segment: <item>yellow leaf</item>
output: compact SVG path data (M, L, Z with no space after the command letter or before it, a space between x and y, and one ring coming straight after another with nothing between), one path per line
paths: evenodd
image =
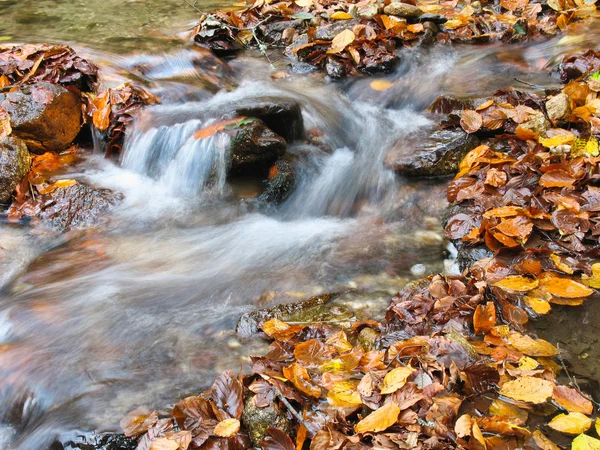
M593 290L580 283L570 279L554 277L547 278L544 278L539 281L539 285L541 290L556 296L567 298L577 298L590 296L593 292Z
M518 361L519 369L523 371L528 371L536 369L539 365L538 361L532 358L525 356Z
M371 89L375 90L376 91L384 91L393 87L394 85L395 84L387 80L382 79L378 79L371 82L370 85Z
M303 7L309 7L313 5L313 0L295 0L295 2L298 6Z
M353 18L353 16L345 12L341 11L338 11L330 15L330 18L336 20L348 20Z
M544 403L548 398L552 396L553 390L553 384L549 381L539 378L528 376L524 376L504 383L499 394L512 399L537 404Z
M596 289L600 289L600 263L595 263L591 266L592 272L592 276L590 277L586 275L582 275L582 282L586 285Z
M472 434L475 439L485 448L487 448L486 442L484 437L477 423L477 422L474 421L472 427Z
M486 145L482 145L475 148L468 153L459 164L459 173L455 176L455 180L461 177L465 174L469 172L476 161L486 153L491 148Z
M500 281L493 284L493 286L499 287L500 289L511 292L527 292L537 287L539 283L538 280L534 280L523 276L509 276L504 279Z
M571 154L573 157L582 156L599 156L600 153L598 140L593 136L588 139L577 139L572 148Z
M528 415L527 411L518 407L498 399L495 399L492 403L489 408L489 415L494 416L514 419L518 420L517 425L524 425L528 419Z
M405 385L408 378L415 370L411 367L399 367L392 370L385 375L383 382L383 386L381 390L381 394L390 394L396 391Z
M600 450L600 440L591 437L584 434L581 434L575 438L572 442L571 450Z
M558 269L567 274L573 274L573 269L565 263L563 262L562 261L559 255L553 253L550 257L553 262L557 268Z
M340 53L350 44L355 40L355 35L351 30L347 29L341 32L335 36L333 40L331 49L326 52L329 54L335 54Z
M511 345L521 352L529 356L541 356L546 357L558 355L558 349L548 342L542 339L535 339L517 332L509 333L508 339Z
M327 399L329 404L335 407L353 407L361 405L362 403L361 397L357 390L356 384L349 382L335 382L331 391L328 392Z
M356 424L355 429L356 433L378 432L383 431L394 424L397 420L401 409L393 402L389 402L373 412Z
M600 419L596 419L595 426L596 433L600 436Z
M43 194L47 194L53 192L57 189L60 188L64 188L77 184L77 181L72 179L66 179L62 180L58 180L55 182L42 188L38 188L38 192L43 195Z
M284 322L280 320L275 318L268 321L263 324L262 327L263 330L267 336L271 337L276 334L287 330L291 327Z
M535 297L529 296L525 296L523 299L524 303L535 312L538 314L547 314L551 310L551 306L549 302L543 299Z
M575 134L570 133L568 134L559 134L553 137L549 138L539 138L539 143L547 148L556 147L560 145L568 145L573 144L576 140Z
M471 436L472 432L472 428L473 420L469 414L464 414L456 420L454 430L458 438L463 438L469 436Z
M218 423L214 430L213 434L217 436L227 438L233 436L239 432L240 428L240 423L238 419L233 418L229 419L226 419Z
M548 424L551 428L562 433L574 435L583 433L589 429L592 423L592 419L579 412L574 412L567 414L560 414L554 417Z

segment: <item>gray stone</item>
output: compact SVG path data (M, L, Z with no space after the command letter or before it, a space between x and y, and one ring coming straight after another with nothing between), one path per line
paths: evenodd
M392 2L384 8L384 12L389 15L407 18L416 18L420 17L423 13L421 9L415 6L405 3L396 2Z
M25 86L5 94L0 94L0 105L9 113L14 136L24 140L30 152L41 154L46 151L60 151L66 149L73 141L79 132L82 124L81 100L79 96L59 85L43 82Z
M370 4L358 9L358 16L362 18L368 19L372 19L372 18L379 13L378 6L375 4Z
M296 181L296 174L293 166L290 162L283 160L278 160L271 168L269 172L269 177L267 183L267 187L264 192L260 195L259 200L271 203L281 203L286 200L293 191Z
M25 144L21 139L10 136L0 140L0 203L8 202L11 198L13 192L24 176L28 173L30 166L30 156Z

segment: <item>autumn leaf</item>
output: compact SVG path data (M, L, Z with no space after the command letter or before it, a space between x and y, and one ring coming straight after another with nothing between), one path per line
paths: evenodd
M388 402L378 409L374 411L355 425L355 431L358 433L379 432L385 430L396 423L401 409L393 402Z
M238 419L241 417L244 405L243 404L243 386L232 370L227 370L220 375L214 382L212 390L212 399L216 406L222 411L226 413L229 417L223 417L223 419L228 418L234 418Z
M94 125L98 130L103 131L107 130L110 124L111 105L110 102L110 91L104 91L95 98L93 102L94 110L92 116L92 120Z
M167 438L160 438L153 441L150 446L150 450L175 450L179 449L179 444L173 440L171 440Z
M227 438L237 434L240 429L240 420L233 418L229 418L231 419L226 419L218 423L213 432L214 435Z
M140 408L130 412L120 421L120 425L124 432L125 436L130 437L137 436L145 432L158 421L158 416L156 411L150 412L144 409Z
M583 433L591 427L592 423L592 419L579 412L573 412L566 414L560 414L554 417L548 424L551 428L562 433L574 435Z
M312 339L305 342L303 342L297 345L294 351L294 355L298 363L299 363L306 367L314 366L318 366L331 359L334 353L332 349L322 342L316 339Z
M291 438L283 431L273 427L269 427L264 438L260 444L260 447L264 450L295 450L295 445Z
M523 425L527 422L528 418L528 414L526 410L518 407L509 403L503 401L499 399L495 399L492 403L489 408L489 414L493 416L509 418L518 420L517 424Z
M178 445L178 450L187 450L190 444L192 439L192 435L191 431L185 430L183 431L166 433L165 437L170 440L176 442Z
M543 315L549 313L551 309L551 306L549 302L543 299L531 296L524 296L523 299L525 305L532 309L535 313Z
M548 277L539 280L539 289L553 295L565 298L577 298L590 296L594 291L582 284L568 278Z
M570 412L576 412L589 415L593 413L593 405L591 401L583 396L575 389L565 386L557 386L554 387L552 398L561 406Z
M559 255L553 253L553 254L550 255L550 258L556 267L558 269L567 274L573 274L574 270L569 266L565 263L564 263Z
M573 144L576 140L576 136L572 133L562 133L557 135L550 138L539 138L539 143L548 148L555 147L562 145L568 145Z
M513 332L508 335L508 340L512 346L521 352L529 356L541 356L548 357L558 355L558 349L547 341L540 339L535 339L517 332Z
M586 285L596 289L600 289L600 263L594 263L591 267L592 273L591 277L585 274L582 275L582 282Z
M235 125L246 119L244 117L237 117L237 118L219 121L204 127L194 133L194 139L202 139L207 138L221 131L230 126Z
M576 180L570 175L565 170L558 170L550 171L543 174L539 181L540 186L549 188L554 187L565 187L570 186L574 184Z
M533 229L533 224L527 217L519 216L512 218L504 220L494 228L499 231L505 235L513 237L519 239L520 241L524 241L528 238L531 233Z
M571 450L600 450L600 440L596 439L584 434L581 434L572 441L572 445Z
M483 119L481 115L477 112L473 110L464 110L462 113L460 123L461 127L469 134L474 133L480 129L483 125Z
M544 403L547 399L551 397L553 392L553 385L550 381L530 376L523 376L505 383L501 388L499 394L512 399L537 404Z
M341 32L334 37L332 41L331 48L326 52L329 54L336 54L340 53L350 44L354 41L356 37L352 31L348 29Z
M341 381L333 384L332 390L328 392L327 399L329 404L335 407L355 407L362 404L362 400L355 384L350 382Z
M511 292L526 292L530 291L535 288L539 285L539 281L527 277L515 275L512 275L507 277L502 280L495 283L493 285L503 290Z
M390 394L396 391L402 387L406 384L408 378L416 370L411 367L399 367L393 369L384 376L383 385L381 389L381 394Z
M321 389L311 383L310 378L306 369L294 361L290 366L282 368L284 376L294 384L294 386L307 395L318 398L321 396Z
M0 106L0 139L4 138L11 134L12 130L10 121L10 117L8 113L4 108Z
M376 79L378 80L373 80L370 84L371 89L375 90L376 91L384 91L389 89L393 87L394 85L395 84L387 80L381 79Z
M349 20L353 18L353 16L345 12L342 11L338 11L330 15L330 18L336 20Z
M560 450L560 448L555 444L546 436L538 430L535 430L532 435L534 441L538 447L542 450Z
M476 308L473 317L473 323L474 329L476 334L486 333L492 329L496 322L496 310L495 306L493 302L487 302L485 306L480 304Z

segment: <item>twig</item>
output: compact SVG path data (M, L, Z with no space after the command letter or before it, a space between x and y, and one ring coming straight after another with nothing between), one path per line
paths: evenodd
M545 87L538 85L532 84L525 81L519 79L515 77L514 80L518 82L533 88L536 89L545 89Z
M198 12L202 14L203 13L196 5L196 4L198 0L195 0L194 3L190 3L190 1L186 0L181 0L189 6L196 10Z
M299 414L291 404L285 397L279 388L274 384L270 384L275 391L276 395L288 409L293 416L304 426L311 437L313 437L316 433L312 428L309 423L305 421L303 417Z

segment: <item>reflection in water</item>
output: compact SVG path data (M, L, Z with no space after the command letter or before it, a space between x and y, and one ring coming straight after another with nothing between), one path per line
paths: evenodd
M501 47L435 48L427 52L407 51L400 69L389 77L396 85L385 93L371 90L367 79L333 85L316 78L298 77L276 83L269 80L266 62L247 58L236 64L246 82L231 92L221 92L208 100L179 102L174 94L166 104L147 110L128 140L120 167L91 156L76 176L123 193L125 201L113 211L111 223L101 230L70 234L55 242L3 225L0 232L7 248L15 248L9 260L0 262L10 275L2 275L0 299L0 415L11 427L0 428L0 441L10 439L14 448L40 450L58 435L77 429L115 430L120 417L134 406L161 407L186 394L210 385L215 374L226 368L244 366L248 354L261 351L261 342L238 342L232 331L238 316L254 307L269 306L268 299L289 300L352 287L370 294L372 308L385 306L388 295L407 281L411 264L426 263L430 270L440 270L444 255L438 220L444 206L443 189L400 180L382 164L389 149L399 139L433 126L422 110L438 93L485 93L505 85L512 76L546 84L555 82L547 75L531 77L564 47L543 43L516 48L509 65ZM307 129L320 129L320 145L292 143L288 150L298 169L297 191L280 207L263 211L251 202L237 200L225 179L227 138L219 134L201 141L190 138L196 130L218 118L229 104L263 98L299 101ZM155 86L163 91L177 90L179 81Z

